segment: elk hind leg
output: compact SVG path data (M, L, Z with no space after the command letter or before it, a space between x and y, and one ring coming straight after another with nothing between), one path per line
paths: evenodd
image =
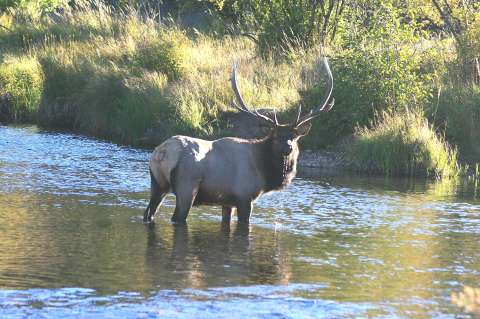
M185 185L178 187L175 191L176 199L176 203L175 210L170 220L174 223L178 223L182 224L186 223L187 216L194 202L196 196L198 192L198 185L192 186Z
M143 221L146 223L150 223L153 219L158 207L161 203L168 192L168 187L161 187L150 170L151 182L151 192L150 201L144 213Z
M222 206L222 222L230 222L232 213L235 209L234 207L230 206Z
M238 222L243 223L249 223L249 219L252 211L252 206L253 206L251 201L242 201L244 202L240 202L237 206L237 212Z

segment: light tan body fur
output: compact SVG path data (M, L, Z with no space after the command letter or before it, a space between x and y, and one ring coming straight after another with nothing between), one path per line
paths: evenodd
M201 204L217 204L223 206L223 218L228 220L235 207L240 220L244 219L248 221L252 208L252 202L263 193L286 186L292 180L296 172L296 160L299 149L295 147L289 156L290 161L285 164L285 169L279 167L279 174L283 174L274 185L269 181L272 168L270 150L271 144L269 139L251 140L236 138L226 138L210 141L184 136L173 136L154 149L149 164L152 177L152 198L156 197L160 203L167 193L173 192L176 196L176 208L172 220L184 222L192 205ZM146 213L146 221L150 221L155 212ZM153 207L157 204L154 199Z

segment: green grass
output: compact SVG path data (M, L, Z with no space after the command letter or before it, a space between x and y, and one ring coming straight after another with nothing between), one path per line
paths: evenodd
M10 109L8 116L10 120L16 122L29 120L33 119L39 106L44 83L44 77L43 72L38 62L35 57L27 56L20 56L18 57L8 57L0 66L0 96L8 96L11 101ZM8 120L0 118L0 120Z
M232 106L233 94L230 81L232 63L239 62L239 86L247 103L258 108L277 109L282 123L293 118L299 102L303 104L304 112L318 105L324 91L324 71L317 61L319 56L328 55L333 72L335 105L333 111L316 119L310 134L302 140L303 147L313 149L334 144L355 133L352 151L359 170L372 170L389 174L407 174L421 172L436 176L456 175L456 154L443 139L438 137L421 112L408 113L408 108L423 109L430 119L463 154L480 154L478 143L479 89L475 85L458 88L446 85L447 65L456 59L450 43L427 41L416 43L393 40L368 41L357 46L302 49L293 48L282 58L266 55L259 56L255 43L243 37L224 36L220 38L182 29L174 24L161 24L132 10L117 12L99 2L96 7L81 5L75 10L67 8L63 13L38 15L35 10L19 9L0 15L0 23L9 29L0 29L0 94L12 96L14 107L11 116L14 120L36 122L43 126L65 128L130 144L157 144L172 134L187 134L205 138L215 138L226 134L231 130L223 119L226 112L237 112ZM433 93L439 87L444 88L438 102ZM374 120L376 114L383 114L381 118Z
M93 10L88 1L76 1L76 8L75 10L67 6L62 6L62 14L53 12L54 10L45 11L38 7L38 1L25 1L24 5L18 7L10 10L0 15L0 24L6 28L0 28L0 39L1 51L17 52L34 48L39 46L43 46L46 42L87 40L95 36L112 36L128 25L128 16L121 16L114 14L111 8L99 1L95 3L99 10Z
M480 136L480 86L470 83L465 85L450 85L443 89L436 103L432 103L430 111L431 115L430 117L435 124L443 129L448 140L452 143L458 146L462 159L473 165L480 160L480 141L478 137Z
M404 113L391 113L385 112L378 116L370 128L363 127L358 128L348 152L352 163L361 171L369 171L375 173L381 173L389 175L404 175L425 174L439 178L456 176L461 172L457 162L457 151L451 148L443 138L437 135L422 113L418 111L408 111Z
M230 72L234 60L240 63L239 74L241 90L249 104L265 108L275 107L280 110L287 110L299 102L300 98L298 87L303 85L300 76L301 64L264 60L256 55L256 48L248 39L227 37L220 39L198 34L194 37L189 37L175 25L167 26L139 16L134 10L127 14L113 15L107 8L94 9L83 8L74 14L69 11L60 22L49 19L38 21L32 26L36 31L44 33L44 40L28 46L23 42L9 43L10 54L15 54L19 50L31 53L33 60L38 61L45 80L41 89L42 103L37 102L39 125L71 128L87 134L105 137L126 143L145 142L146 133L154 129L163 133L156 136L158 140L149 142L155 143L171 134L182 133L205 137L219 136L227 127L220 119L221 113L234 111L231 104L234 96L230 86ZM57 37L52 30L62 29L70 33L69 37ZM82 33L81 28L87 27L100 32ZM0 34L0 40L9 41L9 36ZM13 25L13 34L18 28Z

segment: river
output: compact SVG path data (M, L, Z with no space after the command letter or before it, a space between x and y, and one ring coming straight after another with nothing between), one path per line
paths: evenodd
M149 197L148 151L118 145L73 134L44 131L32 126L0 126L0 317L5 318L73 318L84 317L107 318L356 318L469 318L450 302L451 293L462 290L463 285L480 286L480 201L476 185L449 182L437 183L426 180L344 177L324 177L303 173L284 191L265 195L257 201L249 227L238 227L234 217L230 226L221 224L221 209L214 207L196 207L190 213L187 226L174 226L169 222L175 199L169 196L158 214L154 225L144 225L141 219Z

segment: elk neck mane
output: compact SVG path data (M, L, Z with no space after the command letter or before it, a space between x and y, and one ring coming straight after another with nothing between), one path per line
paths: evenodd
M260 164L260 169L265 179L265 192L282 189L290 184L291 180L295 177L298 152L296 154L292 154L288 156L276 156L273 151L272 146L273 142L273 138L270 134L265 137L254 141L259 150L258 155Z

